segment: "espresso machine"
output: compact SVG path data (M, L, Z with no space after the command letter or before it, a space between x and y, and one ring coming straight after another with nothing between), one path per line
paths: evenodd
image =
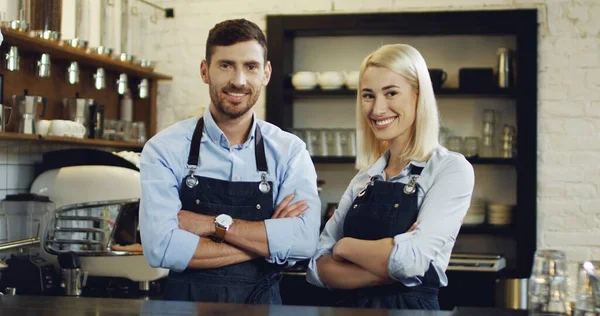
M141 250L141 240L139 233L139 202L141 195L141 190L139 170L134 163L120 156L107 151L85 148L55 150L44 153L42 163L36 167L37 176L33 182L29 192L39 193L43 192L55 203L55 207L41 234L40 256L54 264L55 269L60 272L63 295L103 297L138 298L160 295L168 269L150 267ZM126 251L112 249L115 245L140 247Z
M36 134L35 125L38 119L37 112L39 107L42 106L42 113L38 116L42 119L45 115L47 107L47 100L45 97L28 95L28 90L24 89L24 95L12 95L13 107L18 110L18 117L19 121L18 132L26 134Z

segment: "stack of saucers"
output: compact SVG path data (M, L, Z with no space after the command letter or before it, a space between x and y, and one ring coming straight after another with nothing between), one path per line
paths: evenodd
M483 223L485 219L485 203L483 199L473 198L471 201L471 203L466 215L463 220L463 225L479 225Z
M505 225L509 225L512 223L513 211L514 205L502 204L488 204L488 223L491 225L501 226Z

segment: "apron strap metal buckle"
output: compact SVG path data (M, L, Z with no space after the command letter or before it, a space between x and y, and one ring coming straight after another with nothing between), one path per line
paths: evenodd
M261 181L259 185L259 189L262 193L266 193L270 192L271 188L271 187L267 180L267 174L268 173L264 172L262 173L261 174Z
M186 178L185 182L186 184L189 188L193 188L197 186L199 181L198 180L195 176L194 174L196 167L197 166L188 166L189 170L190 168L189 174Z
M368 187L374 185L375 177L371 177L370 180L365 186L359 193L358 196L361 197L365 194Z
M412 194L416 192L416 181L417 177L413 176L412 176L409 181L408 184L405 185L403 189L403 192L408 195Z

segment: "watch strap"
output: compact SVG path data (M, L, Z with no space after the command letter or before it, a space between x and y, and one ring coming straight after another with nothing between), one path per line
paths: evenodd
M214 240L217 242L223 242L225 238L226 228L218 224L215 224L215 236Z

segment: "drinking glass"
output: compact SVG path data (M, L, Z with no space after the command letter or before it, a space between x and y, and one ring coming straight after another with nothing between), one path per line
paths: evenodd
M566 257L563 251L547 249L549 250L540 250L536 251L531 275L529 279L528 292L528 305L529 315L565 315L567 310L566 300L567 290Z

